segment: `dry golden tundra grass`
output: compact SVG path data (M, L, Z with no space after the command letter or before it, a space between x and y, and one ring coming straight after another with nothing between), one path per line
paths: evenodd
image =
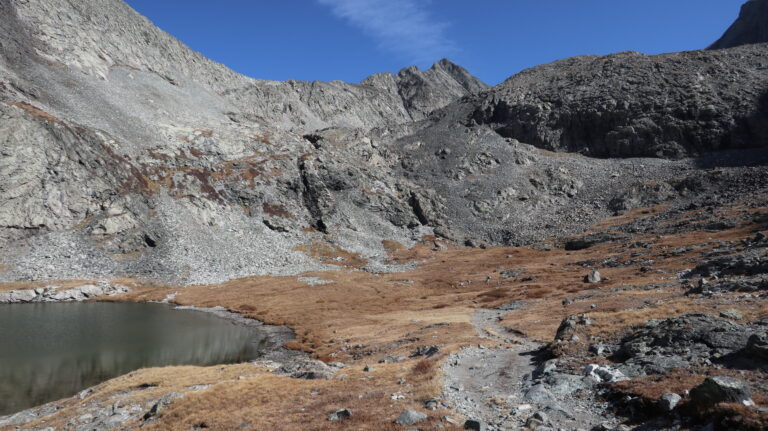
M561 320L569 314L587 313L594 323L586 336L610 337L650 319L672 317L694 312L717 314L721 308L737 308L747 321L768 317L765 301L759 299L728 303L728 295L711 298L685 296L681 286L660 290L642 290L644 285L668 283L677 272L692 266L690 259L700 257L701 249L669 258L663 251L684 246L753 237L761 227L748 222L715 234L696 230L676 235L639 235L631 240L651 243L649 258L656 261L653 271L641 271L639 265L599 269L607 281L597 284L584 284L581 279L591 268L582 263L607 259L628 260L632 250L623 242L603 243L577 252L556 248L546 251L530 247L477 249L449 247L430 237L410 250L390 241L385 244L395 262L418 261L417 269L399 274L373 274L355 269L365 262L343 250L328 246L309 246L304 250L328 261L343 254L347 266L335 271L303 274L332 282L312 287L294 277L255 277L235 280L219 285L184 287L151 285L134 280L116 280L133 288L118 301L157 301L176 291L175 303L203 307L220 306L270 324L289 325L297 335L287 346L321 360L351 364L336 374L347 374L346 379L306 380L271 375L268 365L245 364L209 367L174 367L140 370L102 384L86 400L72 399L62 402L63 408L53 416L30 426L61 426L78 415L78 405L87 402L113 403L116 396L146 403L172 391L184 394L159 415L157 423L142 427L150 430L235 429L272 430L374 430L401 429L393 423L398 414L409 408L422 410L422 402L441 393L441 362L464 346L481 344L490 347L499 343L480 338L470 319L476 308L497 306L516 300L525 300L526 307L502 319L502 325L532 339L550 343ZM697 369L622 383L615 389L654 400L661 392L682 392L700 383L713 370ZM416 347L439 344L441 353L427 360L416 358L393 364L377 364L386 355L408 356ZM661 207L631 213L594 225L593 232L609 231L629 221L665 210ZM327 421L328 414L343 407L354 411L352 418L341 423ZM441 418L452 412L441 410L430 413L429 422L419 425L424 430L439 422L451 429ZM736 215L763 210L734 206L714 216ZM524 268L525 278L503 278L500 271ZM590 292L591 298L563 305L561 300ZM35 282L0 285L0 290L36 286ZM758 392L753 395L757 404L768 405L768 394ZM759 370L745 378L767 380ZM205 390L192 391L187 388L197 385L212 385ZM670 222L679 222L696 213L687 213ZM140 422L124 425L128 429L140 427ZM392 394L402 394L406 399L392 400ZM366 372L363 367L375 364L375 370ZM621 286L633 286L623 291L611 290Z

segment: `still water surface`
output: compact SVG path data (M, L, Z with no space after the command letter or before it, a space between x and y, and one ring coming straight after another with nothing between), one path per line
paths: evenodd
M8 414L75 394L85 388L140 368L174 365L209 365L247 361L258 356L266 341L266 336L251 327L247 327L209 313L190 310L178 310L159 304L110 303L40 303L0 305L0 415Z

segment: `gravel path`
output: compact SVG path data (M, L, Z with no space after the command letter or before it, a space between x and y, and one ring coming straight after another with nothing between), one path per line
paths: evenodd
M466 418L483 422L489 431L515 429L527 424L536 429L588 429L607 422L615 422L604 416L604 406L590 397L576 397L570 389L560 393L556 390L567 386L581 388L576 380L582 377L566 375L566 384L561 380L552 384L542 383L538 376L543 359L540 353L542 345L506 330L497 323L501 317L514 312L521 304L511 304L501 309L478 309L472 317L472 322L482 338L505 345L492 348L481 345L467 347L457 354L451 355L444 366L444 402Z

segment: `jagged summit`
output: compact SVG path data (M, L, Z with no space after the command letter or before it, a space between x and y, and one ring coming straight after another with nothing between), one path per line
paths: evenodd
M446 58L444 58L433 64L430 68L423 72L415 65L401 69L397 74L398 76L417 75L432 75L432 76L444 74L461 86L467 93L477 93L491 87L471 74L467 69L457 64Z
M331 127L369 128L395 125L426 118L430 113L464 96L484 90L489 87L465 69L446 60L442 60L423 72L417 66L406 67L396 74L380 73L369 76L357 84L350 84L339 81L327 82L310 82L297 81L281 82L255 81L241 88L228 91L227 95L238 99L241 107L266 120L290 130L306 132Z
M445 71L464 87L469 93L477 93L486 89L490 86L473 75L465 68L452 62L446 58L439 61L432 66L433 69L440 69Z
M719 40L709 47L709 49L720 49L734 47L747 44L764 43L768 42L768 0L748 0L742 7L738 18Z
M416 66L412 66L401 69L397 74L386 73L373 75L361 81L361 85L368 85L388 91L396 94L403 99L404 106L412 120L420 120L427 117L432 111L443 107L463 96L480 92L490 87L472 75L464 68L453 63L447 59L442 59L434 64L429 69L422 71Z

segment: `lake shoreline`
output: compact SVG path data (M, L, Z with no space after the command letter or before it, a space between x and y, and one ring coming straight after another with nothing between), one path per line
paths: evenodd
M247 317L239 313L230 311L223 307L200 307L181 305L166 301L144 301L133 299L120 299L118 294L111 294L105 293L84 298L80 297L72 298L57 298L50 296L43 296L43 289L34 289L41 291L36 293L36 297L43 300L32 301L28 300L17 300L13 302L0 303L0 307L16 305L29 305L47 303L81 303L148 304L165 306L170 310L181 312L188 311L210 314L240 327L247 328L251 334L253 343L257 345L258 355L247 360L236 362L224 362L212 365L228 365L245 364L259 362L271 362L285 364L304 359L308 356L303 352L287 349L285 343L294 339L296 334L288 326L270 325L253 318ZM58 409L63 403L76 398L82 399L83 394L92 392L106 382L132 373L144 369L149 369L158 367L146 367L131 371L87 387L71 396L4 415L0 415L0 428L7 426L20 426L30 422L47 416ZM122 287L116 290L120 293L125 293L129 290ZM116 289L110 288L103 291L112 293ZM160 366L160 368L173 367L174 365ZM77 287L68 291L81 291ZM46 294L53 290L47 289ZM13 291L18 296L19 291Z
M220 306L208 308L204 307L188 306L177 305L171 302L164 302L175 310L187 310L210 313L239 325L258 330L261 334L266 334L267 338L272 344L268 352L253 360L269 360L277 362L284 362L304 358L307 356L305 353L289 349L285 347L285 343L295 339L295 333L289 326L274 325L270 325L256 319L248 317ZM121 301L121 302L132 303L137 301Z

